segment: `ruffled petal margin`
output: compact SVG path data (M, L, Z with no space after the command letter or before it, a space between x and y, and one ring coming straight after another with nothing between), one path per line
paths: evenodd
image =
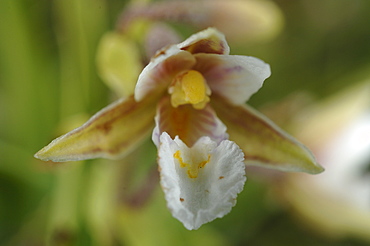
M202 137L193 147L189 148L177 137L173 140L165 131L160 138L159 156L158 159L161 181L160 182L165 195L168 207L174 217L183 223L188 230L194 230L199 228L203 224L222 217L231 211L232 207L236 204L236 200L237 194L241 192L244 186L246 180L245 173L245 166L243 160L243 154L241 150L234 142L227 140L222 141L219 145L207 137ZM188 173L189 169L184 164L196 165L197 177L190 178Z
M96 158L100 157L112 159L120 158L132 150L148 136L154 124L153 120L155 113L156 102L157 98L153 97L149 97L138 103L134 100L133 96L126 99L118 101L108 106L100 111L96 114L82 126L54 140L48 145L35 154L36 158L46 161L50 160L56 162L73 161Z
M198 54L195 55L197 61L196 66L192 68L202 73L213 93L220 95L228 99L232 104L243 104L255 93L262 87L264 80L268 78L271 74L270 66L266 63L259 59L254 57L231 55Z
M303 172L314 174L320 173L324 170L322 166L317 163L313 155L306 147L291 136L286 133L266 117L250 107L246 105L235 106L219 97L212 100L212 105L220 118L226 125L231 139L243 149L245 156L245 160L247 165L259 166L268 168L277 169L282 171Z
M227 128L218 118L215 112L208 103L205 108L200 110L194 109L192 105L188 104L179 106L175 108L171 106L170 97L164 97L158 105L156 119L155 117L156 126L153 132L152 138L157 147L159 146L160 136L163 132L167 132L173 139L177 135L187 146L193 146L197 140L203 136L207 136L217 143L228 138L228 134L226 132Z

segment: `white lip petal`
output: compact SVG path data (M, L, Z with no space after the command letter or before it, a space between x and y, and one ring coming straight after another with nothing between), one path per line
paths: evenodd
M190 230L198 229L203 224L222 217L231 211L232 207L236 204L236 200L237 194L241 192L244 186L246 179L245 175L244 156L241 150L234 142L227 140L222 141L219 145L207 137L200 138L193 147L189 148L177 137L173 140L165 131L160 138L159 156L158 160L161 179L161 185L165 194L167 205L173 216L183 223L186 228ZM194 165L200 168L192 169L186 165ZM189 175L189 169L194 175Z
M213 93L220 95L227 99L234 104L243 104L256 92L262 87L264 80L268 78L271 74L270 67L268 64L257 58L247 56L227 55L203 54L195 54L197 61L196 65L194 69L202 73Z

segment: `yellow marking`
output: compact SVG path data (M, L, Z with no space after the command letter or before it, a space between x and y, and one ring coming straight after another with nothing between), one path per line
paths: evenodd
M192 104L194 108L199 109L203 109L209 101L209 96L211 92L203 76L200 72L194 70L190 70L186 72L177 76L173 82L171 88L170 86L169 92L171 95L171 103L173 107L177 107L180 105L188 104Z
M182 158L180 150L179 150L174 153L173 157L178 160L181 168L187 167L187 173L190 178L197 178L199 170L199 169L204 168L204 167L210 160L211 155L208 155L208 159L199 163L185 163Z
M208 163L210 159L210 155L208 155L208 159L198 164L198 167L201 168L202 168Z
M189 164L184 163L181 156L180 150L176 151L174 154L174 158L178 159L179 163L180 163L180 167L183 167L181 168L188 166Z
M191 172L194 171L189 169L188 169L187 173L190 178L197 178L198 174L197 171L195 174Z

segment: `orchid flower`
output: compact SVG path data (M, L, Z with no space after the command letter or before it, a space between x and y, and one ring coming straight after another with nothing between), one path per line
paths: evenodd
M114 159L123 157L144 140L152 130L152 139L158 150L158 161L161 183L168 206L173 216L182 222L187 229L197 229L203 224L226 215L235 204L237 195L242 191L245 181L245 163L288 171L301 171L311 173L321 173L322 169L308 149L281 130L266 118L244 104L262 85L265 79L270 76L270 66L255 57L229 55L229 47L223 34L212 27L190 37L182 43L160 49L140 74L133 95L120 100L101 110L82 126L56 139L34 156L45 161L51 160L57 162L79 160L102 157Z

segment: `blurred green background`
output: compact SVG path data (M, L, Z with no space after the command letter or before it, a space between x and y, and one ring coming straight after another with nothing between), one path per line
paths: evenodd
M67 131L69 122L82 122L75 117L85 119L112 101L112 94L98 75L95 61L97 46L103 34L114 29L117 18L127 5L129 1L115 0L1 0L0 8L0 245L245 245L369 245L369 241L353 236L331 237L299 219L273 197L272 182L267 182L251 172L244 191L239 196L237 205L229 215L205 225L197 231L187 231L179 222L172 218L165 204L164 197L155 174L155 150L150 141L130 157L136 165L121 165L120 161L96 160L62 164L44 163L33 158L33 154L54 138ZM370 0L274 0L284 17L284 25L280 33L271 39L258 42L229 42L232 53L259 57L272 66L272 77L267 80L264 87L251 99L250 104L258 108L264 105L277 103L296 91L308 92L316 100L321 100L355 83L370 77ZM195 27L188 27L184 24L172 23L175 28L186 37ZM145 151L146 156L139 155L140 151Z

